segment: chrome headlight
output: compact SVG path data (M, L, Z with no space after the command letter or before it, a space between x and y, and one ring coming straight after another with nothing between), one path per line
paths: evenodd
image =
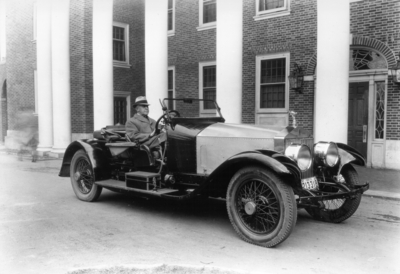
M308 146L300 144L292 144L286 148L285 153L286 156L294 160L297 164L301 171L305 171L309 169L312 163L312 158L311 151Z
M323 165L327 167L335 167L339 160L339 153L338 148L336 144L332 142L318 142L318 143L314 145L314 153L315 161L317 165Z

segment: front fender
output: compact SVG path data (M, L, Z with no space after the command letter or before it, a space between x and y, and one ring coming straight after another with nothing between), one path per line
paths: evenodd
M365 166L366 162L365 158L355 149L345 144L341 143L336 143L339 149L340 160L340 164L338 172L339 173L344 166L351 163L354 164L361 166Z
M292 160L277 152L264 150L260 150L258 151L248 151L237 154L229 158L209 175L203 187L210 187L215 188L214 184L217 184L220 190L225 190L230 180L238 170L246 166L253 165L257 165L271 170L281 177L288 179L283 181L293 187L296 181L296 178L300 178L300 171Z
M106 174L108 174L109 166L108 160L110 156L106 147L104 142L98 141L91 139L85 139L79 140L73 142L68 146L64 155L62 164L61 169L59 175L61 177L70 177L70 165L73 157L75 153L79 150L84 150L86 153L92 165L96 178L97 179L103 178L105 179L107 178Z

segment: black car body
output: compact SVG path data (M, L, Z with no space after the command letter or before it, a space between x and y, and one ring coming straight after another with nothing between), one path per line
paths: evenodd
M341 222L353 215L360 204L362 193L368 189L368 183L360 184L357 174L352 164L365 165L365 159L354 149L344 144L329 142L314 143L312 135L307 131L299 127L268 128L263 126L240 124L226 124L217 104L213 101L217 115L213 117L188 117L184 114L198 112L198 104L204 104L208 100L190 99L174 99L176 109L168 110L165 98L162 104L164 114L157 120L157 128L162 124L167 134L167 140L161 147L161 158L154 158L152 151L145 145L133 142L125 136L125 126L108 126L99 131L95 131L92 139L77 140L69 145L64 156L60 176L70 177L73 189L78 198L85 201L96 201L100 195L102 187L119 192L131 192L145 196L156 196L167 199L184 200L201 196L226 198L228 214L234 228L241 238L251 243L268 247L276 246L287 238L294 228L297 218L297 208L305 208L314 218L328 222Z

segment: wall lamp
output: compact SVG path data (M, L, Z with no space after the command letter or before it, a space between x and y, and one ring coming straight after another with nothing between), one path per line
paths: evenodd
M388 74L392 76L392 79L395 84L400 85L400 51L399 53L399 57L398 57L396 66L389 68L388 69Z
M294 90L302 94L302 89L304 78L304 74L302 68L296 63L294 63L294 69L293 69L288 77L289 81L289 88Z

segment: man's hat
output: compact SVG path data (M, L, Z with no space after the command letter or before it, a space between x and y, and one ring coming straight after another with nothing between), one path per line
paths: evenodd
M135 99L135 103L133 105L134 107L139 105L142 106L148 106L151 104L148 104L146 97L142 96L140 96Z

